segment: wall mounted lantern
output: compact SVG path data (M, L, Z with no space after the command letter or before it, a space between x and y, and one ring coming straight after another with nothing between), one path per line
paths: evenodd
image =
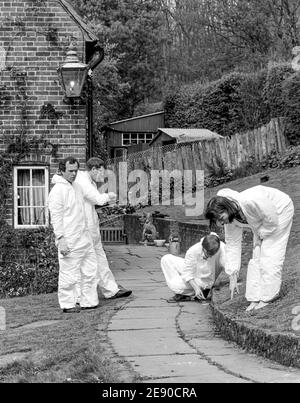
M79 60L77 55L76 48L73 44L70 44L67 51L65 60L63 64L57 70L60 82L64 90L65 94L67 98L77 98L81 97L82 90L87 77L88 72L90 68L89 65L83 63Z

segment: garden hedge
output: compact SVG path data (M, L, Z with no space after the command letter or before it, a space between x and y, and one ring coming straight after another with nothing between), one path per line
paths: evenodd
M300 144L300 73L294 73L290 63L284 63L273 65L254 73L236 72L228 74L216 81L205 84L198 82L180 87L175 91L168 93L164 100L166 127L181 128L205 128L224 136L228 136L257 128L269 122L271 118L284 117L286 124L286 135L292 145Z

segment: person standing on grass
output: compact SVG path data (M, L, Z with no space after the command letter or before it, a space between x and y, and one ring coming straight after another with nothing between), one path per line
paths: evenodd
M85 214L84 201L82 192L80 186L75 181L79 167L79 161L71 156L58 163L61 174L50 192L48 201L51 221L56 239L56 243L58 250L59 267L58 296L59 304L64 313L75 313L80 311L80 309L92 309L98 307L97 278L97 259L93 244L92 238L88 229L88 223ZM77 298L77 285L80 279L80 308L76 306Z
M169 302L191 301L194 298L201 300L206 300L217 279L224 267L225 263L225 245L220 240L217 234L212 233L200 239L200 242L192 246L185 254L185 258L179 257L169 254L162 257L161 262L161 267L168 286L175 293L176 294L167 301Z
M294 214L294 204L288 195L276 189L260 185L246 190L240 193L229 189L220 190L207 204L205 216L210 222L211 229L219 223L225 226L226 258L225 269L230 275L231 298L237 288L237 280L241 265L241 247L243 227L251 227L253 234L253 255L248 265L246 285L246 299L251 303L246 310L261 309L279 297L282 280L282 270Z
M99 287L103 295L107 299L112 299L131 296L132 291L119 287L109 267L108 261L102 244L100 232L98 215L95 209L95 205L104 205L107 203L111 203L116 201L116 194L112 192L101 194L97 189L96 183L102 181L104 177L104 162L100 158L94 157L88 160L86 164L86 171L78 171L76 178L74 183L80 187L84 198L84 206L88 229L93 241L93 245L96 253L97 261L97 278ZM54 183L61 177L58 175L54 175L51 182Z

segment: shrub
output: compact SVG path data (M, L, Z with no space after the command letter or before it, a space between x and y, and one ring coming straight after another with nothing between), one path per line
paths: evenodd
M291 145L296 145L300 143L300 73L298 72L286 79L283 85L283 93L285 105L285 134Z
M7 297L21 296L29 294L51 293L57 290L58 276L58 267L57 250L54 241L54 236L52 230L48 228L43 228L36 230L15 230L4 222L1 227L0 236L1 261L0 266L0 297Z
M277 117L282 117L286 115L286 104L284 92L284 82L294 73L291 64L285 63L277 64L269 67L264 85L262 88L262 95L264 103L268 105L270 113L270 119Z
M290 63L282 63L271 66L267 69L263 69L254 73L248 73L236 72L225 75L221 79L205 84L198 82L184 86L168 94L165 98L164 103L166 126L171 127L194 128L203 128L211 130L223 136L227 136L259 127L267 123L273 118L284 117L286 122L285 131L287 137L292 145L300 144L300 74L294 72Z
M266 79L267 71L263 70L252 74L236 72L226 75L219 80L207 84L203 84L199 82L189 86L187 85L174 92L167 95L164 102L164 107L166 114L166 126L171 127L189 127L206 128L224 136L232 135L243 130L247 130L252 129L266 123L269 119L269 112L268 107L264 102L263 95L261 90Z

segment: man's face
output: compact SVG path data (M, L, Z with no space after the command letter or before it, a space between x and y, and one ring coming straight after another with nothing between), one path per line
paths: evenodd
M105 170L103 166L102 166L99 168L94 167L90 170L90 174L93 181L98 182L104 182L104 178Z
M62 172L62 177L69 182L72 183L75 181L77 175L78 169L78 165L77 163L71 164L68 161L66 164L66 168L65 172Z
M215 254L215 253L210 251L209 253L204 247L203 249L203 259L206 260L214 256Z

